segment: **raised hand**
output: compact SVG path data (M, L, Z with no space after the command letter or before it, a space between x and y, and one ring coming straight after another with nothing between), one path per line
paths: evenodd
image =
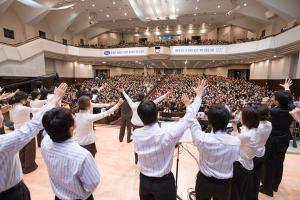
M62 101L63 96L64 96L66 91L68 87L66 83L62 83L58 86L60 87L55 88L54 92L54 96L51 98L49 102L50 102L55 105L58 105L58 103L61 99Z
M172 92L171 91L167 91L165 95L166 95L167 99L168 98L171 96Z
M4 117L3 118L3 113L5 113L9 111L10 110L12 106L10 105L4 105L6 106L2 106L0 110L0 127L4 126L3 125Z
M124 101L121 97L118 102L119 107Z
M3 92L5 93L1 94L0 99L1 100L7 99L12 97L13 95L14 97L14 93L7 93Z
M186 94L183 94L181 100L182 102L186 107L192 103L192 100L190 99L189 98Z
M203 94L204 92L208 86L207 81L204 79L198 82L198 86L197 87L193 87L193 89L195 92L198 98L199 97L203 96Z
M284 88L286 90L290 90L290 88L292 84L292 80L290 79L285 79L285 83L284 84L280 84L280 86Z

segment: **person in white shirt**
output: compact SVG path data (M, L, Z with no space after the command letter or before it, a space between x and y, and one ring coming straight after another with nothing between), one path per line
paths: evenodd
M136 129L133 133L134 150L138 154L140 165L140 187L139 192L140 200L176 200L176 192L174 176L171 171L175 146L183 135L185 130L189 128L192 125L201 104L201 98L206 87L206 81L203 81L194 89L196 93L196 97L184 117L179 121L163 127L159 127L157 116L158 113L156 105L153 101L145 100L140 103L137 109L138 116L139 116L145 126L141 128Z
M55 108L45 113L42 119L43 126L47 134L42 141L41 148L42 156L46 164L51 184L56 200L73 200L77 199L86 200L93 200L93 196L92 193L98 185L100 181L100 174L97 168L96 163L91 153L79 145L72 137L75 126L75 122L70 110L63 108Z
M251 192L252 198L249 199L251 200L258 200L259 189L260 185L260 181L262 177L264 162L265 149L265 145L270 135L272 130L272 126L271 122L268 121L270 117L270 111L267 105L259 105L255 107L257 108L256 109L259 114L260 121L257 132L256 136L256 140L258 144L256 154L254 159L253 160L254 164L253 175L253 191Z
M41 97L40 92L35 90L36 91L32 91L30 95L31 96L30 105L31 108L40 108L45 105L48 101L48 100L44 99L46 100L42 100L40 99ZM37 136L37 146L40 147L42 138L43 138L42 133L42 131L40 131ZM37 112L33 112L32 115L34 116L36 113Z
M212 129L212 133L207 133L203 132L198 121L196 119L191 129L193 141L199 152L199 172L197 176L195 191L196 191L196 200L212 199L210 198L216 199L229 200L231 193L231 180L233 176L233 163L239 158L240 148L240 141L237 137L229 135L226 131L230 118L230 111L223 105L212 105L208 112L208 122Z
M79 109L79 112L75 114L76 129L75 130L74 138L78 143L78 144L86 149L91 152L94 158L97 151L97 149L95 143L95 133L93 127L93 123L96 121L106 117L114 113L124 101L121 98L117 104L107 111L101 113L95 114L91 114L92 106L90 97L86 96L81 96L78 100L77 104Z
M240 155L238 161L234 163L233 177L232 181L232 185L231 200L246 200L251 197L252 187L252 182L253 178L252 175L254 166L253 162L253 158L255 157L258 147L258 143L256 135L257 135L257 129L259 125L259 115L255 108L251 107L244 107L242 111L240 119L243 126L240 134L238 134L237 125L233 122L233 134L237 136L240 140L241 144L240 149Z
M133 130L143 127L144 125L137 112L137 109L139 105L145 97L144 94L141 93L137 95L137 100L138 101L134 102L132 100L127 94L124 90L120 90L128 103L132 111L131 123L133 127ZM166 98L170 93L171 92L167 92L166 94L159 97L153 101L156 104L158 104ZM135 152L135 164L137 164L138 160L138 156Z
M40 111L40 108L32 108L25 106L23 106L27 104L27 100L28 96L26 92L18 91L10 100L10 104L12 105L12 109L10 111L10 120L15 123L14 124L14 129L20 129L23 125L29 121L30 121L30 114L36 112ZM29 173L37 169L38 166L35 161L36 153L36 146L35 137L34 139L24 146L24 147L20 152L20 158L22 166L23 172L25 174Z
M35 115L30 121L26 123L21 127L8 134L0 135L0 161L1 165L0 170L0 199L7 200L30 200L30 194L28 189L24 183L22 179L22 170L20 161L18 153L28 142L30 142L43 127L41 121L44 113L56 106L61 99L64 95L67 88L67 84L61 84L55 91L55 95L45 106L41 108L41 112Z

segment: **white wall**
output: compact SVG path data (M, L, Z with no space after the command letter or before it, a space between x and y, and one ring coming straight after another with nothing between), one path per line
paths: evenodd
M44 54L42 53L29 58L22 62L12 61L8 61L0 63L0 76L11 76L30 77L41 76L46 74Z
M63 61L61 60L57 60L47 59L46 65L46 69L49 68L54 68L56 73L58 73L60 77L69 78L93 78L94 76L94 72L92 67L93 66L80 63ZM55 66L50 66L53 65Z

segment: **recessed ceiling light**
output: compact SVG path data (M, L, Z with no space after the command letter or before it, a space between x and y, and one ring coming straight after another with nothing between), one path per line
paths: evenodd
M195 7L195 10L198 10L198 7Z
M108 18L111 16L108 14L105 16Z
M221 8L221 6L219 5L216 7Z
M92 4L92 7L95 7L95 4Z
M127 16L127 13L125 11L124 15Z
M117 2L113 1L113 5L117 4L115 3Z
M195 16L198 14L194 13L194 17Z
M245 3L242 5L246 7L247 5L247 3Z
M101 63L105 64L107 62L104 61Z
M89 16L88 19L91 19L91 16Z
M277 56L275 55L272 57L277 58Z

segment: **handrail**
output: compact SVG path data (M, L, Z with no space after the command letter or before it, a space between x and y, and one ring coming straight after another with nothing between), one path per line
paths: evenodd
M54 42L67 46L71 46L81 48L103 49L108 48L123 48L142 47L153 47L158 45L152 44L148 45L128 46L124 46L116 47L110 46L103 48L92 47L93 45L88 46L84 46L71 44L66 44L66 45L61 42L48 38L42 38L38 36L32 38L25 40L25 41L14 44L3 42L0 41L0 45L1 44L9 46L18 47L20 46L36 40L38 39L42 39ZM249 39L249 41L232 43L228 42L230 43L220 44L221 45L226 45L237 44L255 41L259 41L267 38L274 37L292 29L298 26L300 26L300 24L298 24L284 30L279 33L259 38L259 39L257 38L253 40ZM176 44L170 45L162 44L157 46L168 46L166 47L175 46L180 46L183 44ZM207 45L205 44L185 44L183 45L194 46L198 46ZM210 45L219 45L217 44L207 44Z

